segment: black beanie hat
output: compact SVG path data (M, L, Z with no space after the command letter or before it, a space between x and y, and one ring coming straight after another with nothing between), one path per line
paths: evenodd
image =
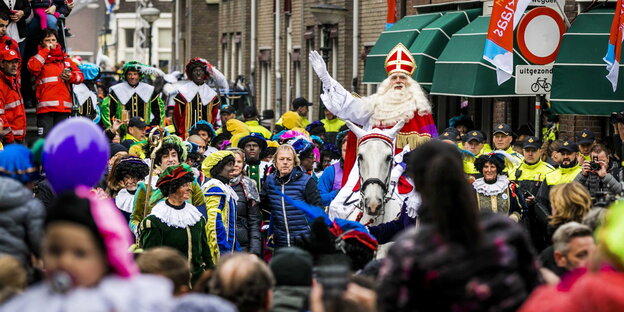
M277 250L269 265L272 271L276 281L276 286L312 286L313 264L312 256L305 250L295 247L285 247Z

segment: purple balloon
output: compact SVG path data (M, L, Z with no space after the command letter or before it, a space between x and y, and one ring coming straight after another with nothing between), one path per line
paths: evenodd
M51 186L57 194L73 189L80 184L91 188L100 181L106 168L109 155L109 144L103 131L89 119L81 117L67 119L54 127L47 135L43 150L42 166Z

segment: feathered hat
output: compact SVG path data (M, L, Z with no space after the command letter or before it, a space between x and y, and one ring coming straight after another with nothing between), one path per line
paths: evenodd
M147 75L155 75L163 77L166 76L164 72L158 68L146 65L136 61L131 61L124 64L122 68L122 75L121 79L126 81L126 75L128 71L137 71L142 79Z
M197 134L198 131L206 131L211 140L216 136L216 132L214 129L213 125L204 120L200 120L190 128L189 133L192 134Z
M96 80L99 76L100 72L100 68L95 64L91 63L83 63L78 66L78 67L83 74L84 76L84 80L89 81Z
M3 150L0 153L0 176L5 176L16 180L22 183L26 183L38 179L39 175L39 171L33 160L33 156L30 150L26 146L19 144L10 144L5 146Z
M190 80L192 68L197 66L201 67L205 70L206 74L205 78L203 79L208 79L212 70L212 64L206 60L207 59L197 57L190 60L187 64L185 68L185 73Z
M179 165L175 166L168 167L164 172L160 174L159 178L156 184L156 187L161 188L164 184L169 183L189 175L192 177L193 173L191 167L184 163Z

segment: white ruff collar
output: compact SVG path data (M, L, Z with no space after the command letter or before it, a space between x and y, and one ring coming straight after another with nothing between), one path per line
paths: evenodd
M129 193L127 189L123 187L123 189L119 191L115 199L115 203L118 208L123 211L128 213L132 213L133 209L134 199L134 195Z
M126 81L124 81L111 87L111 90L115 92L115 94L122 104L126 104L135 93L146 103L150 103L149 102L154 91L154 87L148 84L141 82L135 87L130 86Z
M202 105L207 105L216 97L217 93L205 83L199 86L192 81L187 81L186 83L179 87L178 92L183 96L185 100L189 102L193 100L198 93L201 101Z
M507 176L503 175L497 175L497 180L494 184L489 184L485 182L484 178L479 178L472 184L475 190L480 194L487 196L495 196L500 194L504 192L509 185L509 181Z
M91 98L92 104L96 109L97 103L97 96L93 91L89 90L87 86L84 83L80 83L82 84L74 85L73 90L75 95L78 102L82 107L87 100L87 99Z
M180 228L184 228L188 226L192 226L200 220L202 216L195 206L194 206L186 202L184 208L178 210L173 208L166 204L166 200L162 200L152 209L151 214L164 222L168 225L174 227Z

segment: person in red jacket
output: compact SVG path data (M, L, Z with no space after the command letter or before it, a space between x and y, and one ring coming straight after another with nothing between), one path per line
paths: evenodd
M33 76L36 77L36 88L37 108L36 108L38 132L39 136L45 136L52 127L61 121L69 117L72 109L72 105L71 84L80 84L84 79L83 75L73 61L61 50L61 46L58 43L58 36L55 30L47 29L43 31L41 44L39 47L39 52L28 61L28 67Z
M20 86L19 79L17 78L20 61L19 53L15 50L0 50L0 121L2 125L2 130L0 130L0 135L3 143L23 142L26 134L26 116L22 97L20 91Z

